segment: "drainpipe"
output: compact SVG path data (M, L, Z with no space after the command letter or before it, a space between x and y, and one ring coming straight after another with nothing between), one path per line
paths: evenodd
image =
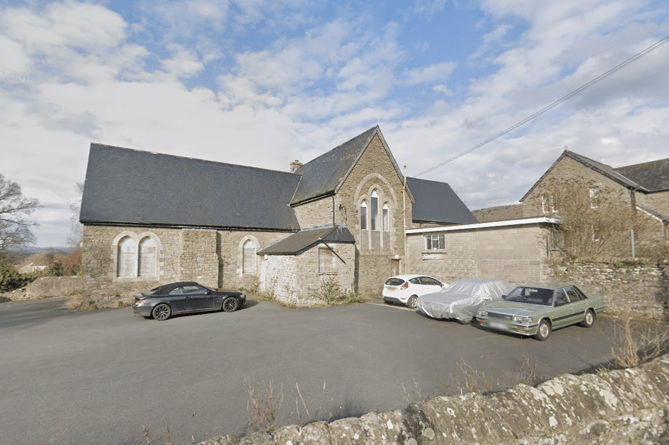
M403 190L403 230L404 252L404 256L405 260L402 265L403 272L406 273L407 269L408 258L407 241L407 233L406 235L407 228L406 209L407 175L407 168L405 164L404 169L404 176L403 181L404 179Z

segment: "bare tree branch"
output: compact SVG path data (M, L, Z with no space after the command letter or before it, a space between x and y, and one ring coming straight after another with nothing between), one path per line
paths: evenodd
M38 225L25 217L41 206L37 199L32 199L24 197L18 184L10 180L6 180L2 174L0 174L0 253L12 248L34 243L36 239L34 235L30 228Z

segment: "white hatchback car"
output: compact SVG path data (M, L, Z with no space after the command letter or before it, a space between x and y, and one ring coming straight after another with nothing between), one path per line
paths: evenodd
M416 308L416 302L419 296L440 291L446 284L435 278L429 276L412 274L410 275L398 275L387 279L384 285L382 295L385 302L392 303L400 303L412 308Z

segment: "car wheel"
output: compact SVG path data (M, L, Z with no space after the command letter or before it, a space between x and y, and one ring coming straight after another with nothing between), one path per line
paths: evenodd
M595 321L595 315L592 309L588 309L585 314L584 319L578 324L581 326L587 328L591 328Z
M157 320L162 321L167 320L171 315L171 308L166 304L158 304L153 308L152 313L152 317Z
M234 297L230 296L226 298L225 298L222 304L222 307L223 311L228 312L233 312L237 309L238 305L238 300Z
M412 295L407 301L407 306L410 308L416 308L417 306L417 297L416 295Z
M541 341L543 341L547 340L551 333L552 329L549 321L545 319L543 319L539 324L535 338Z

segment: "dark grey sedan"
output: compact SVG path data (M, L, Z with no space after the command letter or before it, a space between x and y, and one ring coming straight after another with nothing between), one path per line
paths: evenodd
M135 296L135 301L132 308L134 314L162 321L167 319L176 314L194 313L199 312L222 310L226 312L232 312L243 306L246 301L246 297L243 293L235 291L217 291L210 289L195 282L178 282L161 286L153 289L149 292Z

